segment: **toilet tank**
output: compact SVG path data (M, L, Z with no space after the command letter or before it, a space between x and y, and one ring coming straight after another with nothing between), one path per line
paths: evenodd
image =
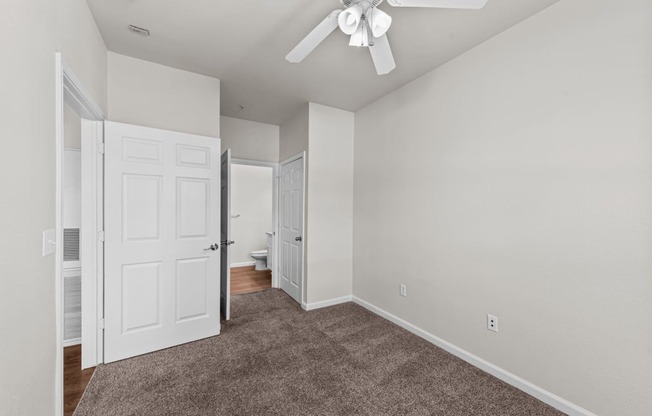
M267 249L268 253L267 258L267 265L269 269L272 269L273 263L273 239L274 233L272 232L266 232L267 238Z

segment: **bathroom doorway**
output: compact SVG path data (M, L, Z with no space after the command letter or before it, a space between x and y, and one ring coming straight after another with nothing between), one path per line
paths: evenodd
M232 159L230 184L231 188L231 239L236 243L230 247L231 295L251 293L274 287L276 259L276 254L274 249L276 237L276 202L277 182L276 177L277 163L263 162L238 159Z

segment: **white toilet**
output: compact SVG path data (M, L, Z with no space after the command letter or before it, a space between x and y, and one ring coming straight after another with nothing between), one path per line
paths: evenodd
M255 261L255 270L266 270L267 268L267 263L268 251L266 250L257 250L259 251L254 251L250 253L250 255Z
M250 255L255 261L255 270L264 270L271 269L272 264L270 256L272 252L273 232L267 232L267 250L260 250L251 252Z

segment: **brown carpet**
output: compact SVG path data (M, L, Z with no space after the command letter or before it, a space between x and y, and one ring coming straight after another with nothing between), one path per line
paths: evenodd
M558 411L466 363L416 336L352 303L306 312L280 290L269 290L234 297L232 307L233 320L223 326L220 336L123 361L98 367L76 411L75 416L160 415L358 415L561 415Z

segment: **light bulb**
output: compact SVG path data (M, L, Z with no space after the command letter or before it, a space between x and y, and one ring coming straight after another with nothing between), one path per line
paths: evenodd
M359 6L355 5L356 6L352 6L341 12L338 18L338 23L340 28L345 34L350 35L354 34L358 30L361 25L361 23L363 12Z
M392 18L386 13L374 7L368 12L369 18L369 26L374 37L378 38L384 35L390 27L392 22Z

